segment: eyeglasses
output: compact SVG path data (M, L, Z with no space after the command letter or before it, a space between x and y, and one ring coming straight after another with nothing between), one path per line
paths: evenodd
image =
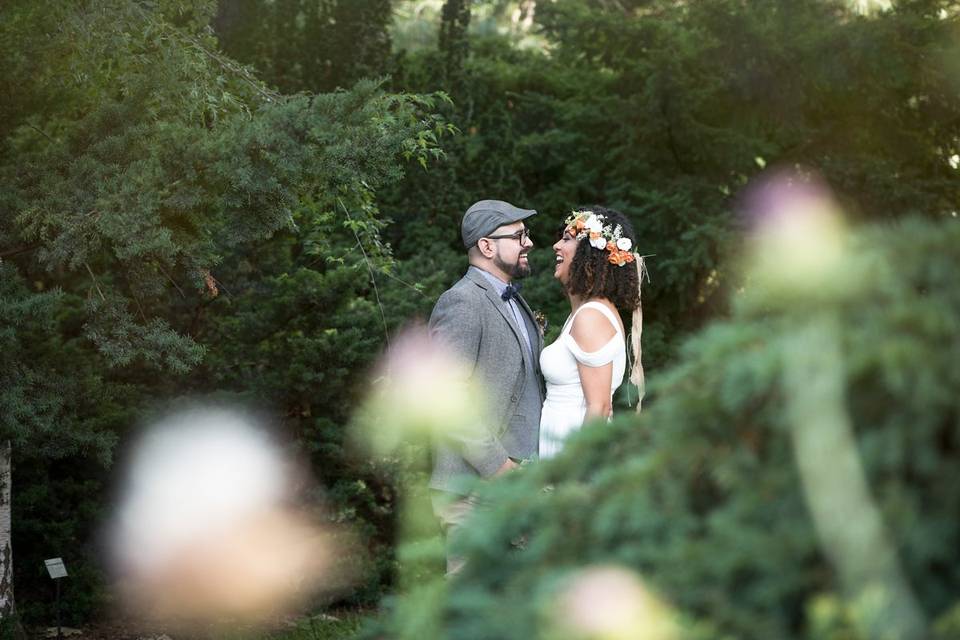
M489 236L484 236L488 239L512 239L521 243L530 239L530 229L525 228L512 234Z

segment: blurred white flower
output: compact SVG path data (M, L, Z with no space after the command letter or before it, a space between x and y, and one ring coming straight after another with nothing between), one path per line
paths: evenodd
M249 419L237 413L223 410L200 409L173 415L147 431L132 456L128 480L112 526L112 552L121 598L139 614L171 621L203 623L221 621L225 616L248 622L294 604L320 586L342 588L350 578L332 571L334 557L345 555L342 546L334 549L332 532L319 529L308 517L290 507L292 470L275 443Z
M395 339L376 371L368 398L356 415L356 426L362 439L377 453L384 454L395 450L403 444L423 440L432 434L441 434L462 430L483 429L485 406L482 390L473 380L470 369L439 341L430 337L425 327L415 327L407 330Z
M601 236L590 239L590 243L594 248L599 249L605 249L607 245L607 240Z
M828 186L816 174L788 170L763 179L748 189L746 199L747 211L754 220L753 254L755 275L774 288L798 292L815 291L827 283L839 286L838 271L842 262L846 235L840 211Z
M551 612L546 638L557 637L580 640L673 640L680 637L672 610L647 588L633 571L617 566L596 566L584 569L573 577L566 588L561 591Z
M618 249L623 251L627 251L631 250L632 246L632 242L629 238L623 237L617 240L616 245Z

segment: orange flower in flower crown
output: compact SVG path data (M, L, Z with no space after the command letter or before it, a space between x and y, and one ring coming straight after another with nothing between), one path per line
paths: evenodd
M613 227L605 222L605 216L588 211L574 211L565 221L566 230L578 240L589 239L591 247L609 252L608 261L612 264L620 266L633 261L635 256L631 253L632 241L628 238L623 236L623 231L620 225Z
M618 266L623 266L623 265L634 261L634 256L631 252L614 249L607 258L609 262Z
M585 228L585 218L579 217L568 223L568 230L574 237L578 237Z

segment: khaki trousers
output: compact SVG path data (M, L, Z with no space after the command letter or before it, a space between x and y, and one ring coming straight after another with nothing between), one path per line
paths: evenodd
M473 495L464 496L438 491L432 497L433 509L440 522L445 539L446 553L446 578L452 577L461 571L465 565L466 561L465 557L451 553L451 547L455 546L459 533L463 531L463 526L478 506L479 500Z

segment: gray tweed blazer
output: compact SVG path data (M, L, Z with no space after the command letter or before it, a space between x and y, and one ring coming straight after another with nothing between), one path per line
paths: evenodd
M462 494L465 481L492 476L509 457L520 459L529 458L537 454L542 396L542 379L539 369L539 354L543 347L543 336L526 301L518 295L518 302L526 323L531 345L536 356L532 357L511 310L484 276L471 270L452 287L441 295L434 308L429 323L431 334L452 349L468 366L470 378L481 384L486 393L486 405L483 417L476 427L452 430L436 439L433 471L430 484L431 488Z

